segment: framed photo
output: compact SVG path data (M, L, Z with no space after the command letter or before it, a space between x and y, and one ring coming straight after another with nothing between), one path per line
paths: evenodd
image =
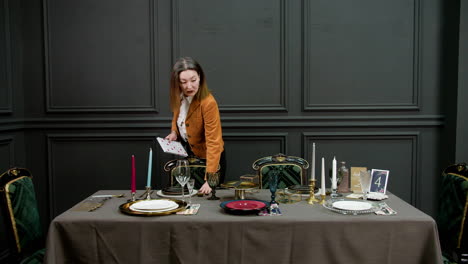
M389 173L389 170L372 169L371 174L371 181L369 193L381 193L385 194L386 192L387 185Z
M361 182L360 174L362 170L363 171L365 172L367 171L367 167L352 167L350 168L351 174L351 191L354 193L362 193Z

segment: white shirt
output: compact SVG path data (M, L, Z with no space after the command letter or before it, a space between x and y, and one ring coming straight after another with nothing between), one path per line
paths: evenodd
M185 97L182 93L181 96L181 103L179 115L177 121L177 125L179 129L179 132L183 140L187 142L188 141L187 137L187 133L185 121L187 116L190 105L193 99L193 96Z

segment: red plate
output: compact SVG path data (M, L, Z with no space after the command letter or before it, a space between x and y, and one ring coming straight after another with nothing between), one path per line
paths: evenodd
M260 209L266 206L266 204L262 202L250 200L240 200L236 201L233 201L226 204L225 206L230 209L239 210L255 210Z

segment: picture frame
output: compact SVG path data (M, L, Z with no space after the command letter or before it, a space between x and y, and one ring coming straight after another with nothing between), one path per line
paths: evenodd
M350 183L351 192L356 193L362 193L361 182L361 180L360 175L361 171L367 171L367 167L351 167L350 170L351 174L350 172L351 181L350 179L351 185Z
M380 193L385 194L387 186L389 174L389 170L373 169L372 168L371 175L371 179L369 192L372 193Z

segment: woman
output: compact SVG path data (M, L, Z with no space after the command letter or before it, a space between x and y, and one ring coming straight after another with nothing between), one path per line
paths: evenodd
M188 153L196 156L202 159L206 159L206 174L218 172L218 166L221 165L220 182L223 180L225 169L224 142L222 138L222 132L220 116L217 103L208 89L205 76L200 64L190 57L185 57L177 60L173 67L171 75L170 92L170 105L173 113L172 132L165 138L172 141L179 139L186 148ZM206 194L210 193L211 189L206 181L207 177L205 174L205 183L200 187L199 192Z

